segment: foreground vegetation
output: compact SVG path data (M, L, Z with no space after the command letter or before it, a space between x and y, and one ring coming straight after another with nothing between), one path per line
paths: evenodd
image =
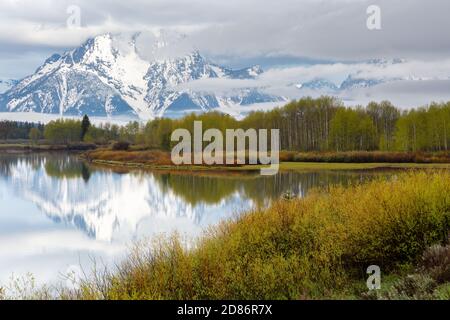
M326 193L316 191L302 199L287 197L275 203L268 210L255 210L211 229L192 249L187 249L178 237L139 246L114 272L101 272L91 279L82 281L79 291L60 291L59 298L69 299L321 299L325 298L356 299L450 299L450 249L448 245L450 226L450 171L404 173L388 180L376 180L366 184L332 188ZM382 290L368 292L366 285L366 267L374 264L380 266L382 273ZM35 293L34 297L47 297L41 293Z
M231 222L224 223L212 230L191 250L186 250L177 238L159 244L146 251L137 251L114 273L105 275L101 282L96 281L84 283L79 293L79 298L134 299L289 299L361 296L368 290L364 287L367 267L374 264L379 265L384 275L401 273L420 263L420 257L427 248L434 244L445 244L450 230L450 173L446 171L428 174L424 172L403 174L391 181L380 180L348 188L334 187L326 194L318 192L301 199L287 199L276 203L268 210L250 212ZM439 267L439 263L446 263L436 277L427 280L436 282L435 288L450 281L449 273L450 261L435 261L433 267Z

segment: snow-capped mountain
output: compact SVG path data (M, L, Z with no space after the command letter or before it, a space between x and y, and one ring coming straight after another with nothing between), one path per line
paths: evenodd
M403 79L394 78L366 77L361 75L361 71L359 71L349 75L341 84L339 88L341 90L351 90L356 89L367 88L375 86L384 83ZM404 63L406 61L403 59L394 58L396 59L372 59L366 62L368 65L373 66L380 69L384 69L392 65Z
M297 89L306 90L318 91L326 93L336 93L340 91L369 88L383 83L401 80L410 80L410 77L400 78L390 78L373 76L369 76L362 74L362 70L359 70L347 75L343 81L338 85L327 79L323 78L319 78L303 83L296 84ZM375 69L383 69L396 64L406 63L405 59L372 59L364 62L365 65L373 67ZM414 79L418 81L423 79Z
M321 90L332 91L336 91L339 89L337 85L332 82L326 79L316 79L302 84L298 84L296 88L302 89Z
M7 91L12 88L12 87L18 83L18 81L17 80L9 79L0 79L0 94L1 94Z
M44 64L37 69L35 73L23 79L0 96L0 111L15 112L31 112L73 115L111 116L123 115L149 119L171 112L178 112L188 110L208 110L222 107L247 105L264 102L284 101L281 97L263 93L260 89L251 88L236 91L231 95L222 95L194 92L188 89L178 89L180 85L196 80L208 78L241 79L254 79L264 72L257 66L238 70L234 70L211 63L196 50L179 50L179 43L183 41L183 37L162 32L153 36L149 42L140 32L131 35L121 34L104 34L88 40L82 46L61 55L56 54L47 59Z
M364 88L368 88L382 83L386 81L386 80L381 79L369 78L359 78L352 75L349 75L341 84L339 88L341 90L346 90Z
M336 84L326 79L317 79L303 83L296 84L296 87L301 90L315 91L328 94L334 94L343 91L363 88L367 88L383 83L389 80L383 79L367 78L359 77L356 75L349 74L340 85L336 85Z

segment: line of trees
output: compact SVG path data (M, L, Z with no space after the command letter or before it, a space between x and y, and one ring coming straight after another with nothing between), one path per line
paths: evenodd
M3 140L24 139L28 139L32 129L36 129L43 133L44 125L39 123L24 122L8 121L0 121L0 139Z
M346 107L337 99L329 97L321 97L316 99L306 98L292 102L282 107L267 111L258 111L248 114L243 120L239 121L230 116L215 112L200 114L191 114L180 119L157 119L149 122L139 130L135 141L128 141L132 143L145 143L148 147L167 149L171 148L170 133L177 128L186 128L192 132L193 120L199 120L203 122L203 129L215 128L220 129L224 134L226 128L261 129L280 129L281 149L285 150L302 151L371 151L375 150L388 151L445 151L450 150L450 103L434 103L429 106L403 111L386 101L380 103L372 102L365 107L358 107L354 108Z
M171 133L178 128L185 128L193 132L193 121L202 121L204 130L211 128L217 128L225 134L225 129L280 129L281 150L304 151L370 151L374 150L389 151L450 151L450 103L434 103L428 106L403 111L386 101L380 103L372 102L365 107L346 108L340 100L330 97L321 97L316 99L306 98L291 102L284 106L267 111L250 112L244 119L240 120L219 112L211 112L200 114L189 114L180 119L160 118L152 120L144 124L136 121L123 126L108 123L96 126L92 125L86 115L82 121L63 119L50 122L46 126L24 123L0 122L0 139L27 138L35 139L41 133L46 140L52 143L66 144L82 141L99 144L107 144L113 141L121 141L157 149L169 150L176 142L170 142ZM31 128L38 129L30 133Z

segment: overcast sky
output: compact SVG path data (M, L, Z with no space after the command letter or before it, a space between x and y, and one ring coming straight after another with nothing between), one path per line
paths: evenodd
M450 56L450 0L369 0L160 0L0 0L0 78L19 78L29 74L52 53L65 51L79 45L89 37L106 32L141 31L161 29L174 29L188 35L190 40L201 52L217 62L237 67L260 62L265 69L275 68L275 73L280 74L280 68L293 67L315 64L332 66L328 71L333 73L336 68L335 62L358 62L372 58L403 58L416 62L412 67L425 73L443 73L439 66L442 61L448 67ZM368 30L366 23L368 16L366 10L371 5L377 5L381 10L381 30ZM80 9L80 28L68 27L67 22L74 7ZM389 72L407 72L403 69ZM318 70L308 68L308 72Z

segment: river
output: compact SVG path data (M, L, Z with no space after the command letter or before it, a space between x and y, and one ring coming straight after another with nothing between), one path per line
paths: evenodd
M193 239L198 236L207 228L256 206L267 206L272 201L287 193L301 198L313 188L325 188L334 184L348 184L373 178L381 173L372 171L337 171L281 172L274 176L262 176L255 174L232 174L208 176L204 175L149 172L141 171L120 172L107 168L93 168L73 155L60 153L56 154L0 154L0 284L8 283L12 274L19 277L31 272L39 284L64 281L66 273L89 273L94 264L103 266L112 267L122 259L134 242L162 235L169 235L176 231L184 238Z

